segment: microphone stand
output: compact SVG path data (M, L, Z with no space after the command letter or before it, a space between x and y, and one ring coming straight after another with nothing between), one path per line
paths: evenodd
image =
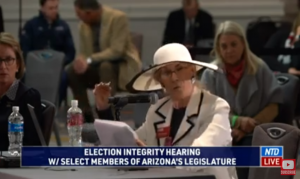
M116 104L114 104L115 112L115 119L116 121L120 121L120 113L121 109L127 105L128 103L128 99L126 98L120 98Z

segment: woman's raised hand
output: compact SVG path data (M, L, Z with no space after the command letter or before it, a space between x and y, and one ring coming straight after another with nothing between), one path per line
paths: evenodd
M104 110L108 108L109 106L108 100L111 95L111 91L110 82L109 83L105 83L101 82L101 83L95 85L95 87L93 91L94 94L97 107L98 110Z

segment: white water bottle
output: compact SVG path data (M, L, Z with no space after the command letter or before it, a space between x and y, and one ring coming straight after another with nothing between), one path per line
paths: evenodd
M82 111L79 107L78 109L78 101L76 100L72 100L71 103L71 108L69 108L67 115L67 125L69 137L69 141L71 146L82 146L82 138L81 133L82 135L83 121Z
M20 156L22 144L23 142L23 133L24 129L23 124L24 126L24 121L22 116L19 112L19 107L17 106L13 106L12 108L12 112L9 117L8 122L8 129L9 147L8 151L11 155L16 156Z

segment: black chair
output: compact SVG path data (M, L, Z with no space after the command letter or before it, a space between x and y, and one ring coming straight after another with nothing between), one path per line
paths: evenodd
M252 142L252 146L283 146L284 149L283 152L284 159L297 159L298 155L300 140L300 130L293 126L287 124L275 123L265 123L267 124L262 124L256 127L254 130ZM284 176L280 175L281 168L249 168L249 175L248 179L293 179L294 176L287 176L289 175Z
M259 48L257 49L259 49L263 48L273 34L277 31L279 26L280 26L280 22L273 21L270 17L260 17L249 23L246 30L246 34L248 43L251 50Z
M197 43L197 47L200 48L204 48L208 49L209 48L213 48L214 43L214 39L204 39L206 40L201 40ZM203 55L197 55L197 54L193 57L196 57L193 59L198 61L210 63L213 61L213 57L209 54Z
M276 79L277 77L278 82L282 88L284 101L283 100L283 104L280 107L279 114L273 122L277 122L289 124L293 124L293 120L295 116L295 110L297 103L297 99L299 91L299 80L296 76L288 74L284 74L278 73L280 74L276 74Z
M42 113L44 120L44 125L42 126L44 138L47 145L49 145L50 140L52 131L53 123L55 118L56 110L55 105L52 103L48 101L44 100L42 100L42 107L43 111Z
M59 52L51 50L43 50L39 51L35 51L28 53L26 61L26 65L25 84L39 91L42 99L46 100L58 106L59 100L58 102L59 96L59 86L61 81L61 77L63 69L65 55ZM58 147L61 146L61 142L59 133L58 128L54 120L53 127Z

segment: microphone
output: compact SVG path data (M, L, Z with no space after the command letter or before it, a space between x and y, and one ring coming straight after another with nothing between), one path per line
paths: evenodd
M124 96L121 96L109 97L109 100L108 100L110 104L119 105L119 103L126 104L142 103L146 103L155 104L159 99L159 98L158 94L154 93L146 93L142 94L136 94Z

